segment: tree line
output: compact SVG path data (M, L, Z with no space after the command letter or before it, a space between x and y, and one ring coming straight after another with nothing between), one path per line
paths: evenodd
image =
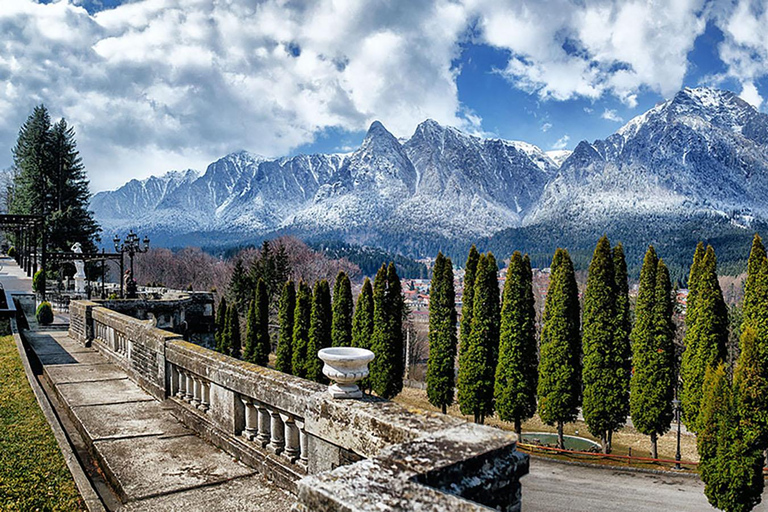
M582 309L572 261L566 249L556 249L551 265L540 336L537 344L530 258L517 251L512 255L500 301L496 258L489 252L481 255L473 245L466 260L461 320L457 320L452 262L440 253L435 261L430 300L430 351L427 374L428 401L444 410L456 400L462 413L481 423L492 414L513 423L519 435L522 423L537 412L544 423L557 427L559 448L563 448L563 424L575 421L580 410L591 433L600 440L604 453L610 453L612 434L624 426L629 415L636 430L650 437L652 458L657 458L657 438L668 431L675 413L673 404L679 390L682 421L697 437L701 474L710 504L725 510L750 510L759 502L763 487L762 469L768 442L768 259L760 237L755 235L748 265L739 353L733 371L727 363L729 315L718 280L716 255L712 246L697 245L689 273L684 352L679 362L675 354L673 314L675 304L669 270L652 245L648 247L641 266L638 294L632 324L626 261L622 244L612 247L606 235L599 240L591 257ZM458 372L454 369L458 345Z
M277 301L278 332L273 365L277 370L321 383L328 382L322 371L323 363L317 355L322 348L352 346L371 350L377 355L370 365L370 374L362 383L363 388L385 398L392 398L402 390L404 370L404 348L403 320L406 313L400 281L395 263L380 266L373 283L366 277L354 308L350 278L341 270L336 277L332 294L328 280L319 278L312 288L307 281L283 281ZM254 272L255 286L251 296L242 294L243 282L233 274L234 300L221 299L216 312L216 351L266 367L269 363L272 346L269 332L270 302L269 282L265 277ZM240 304L247 304L245 335L241 336ZM273 268L263 260L259 268Z

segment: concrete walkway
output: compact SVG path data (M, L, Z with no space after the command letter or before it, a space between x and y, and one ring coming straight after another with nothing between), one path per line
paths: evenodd
M10 292L15 292L32 293L32 278L26 276L25 272L18 266L14 259L6 256L0 256L0 282L2 282L4 289Z
M28 331L24 334L43 367L44 377L96 456L124 505L121 510L153 511L157 510L288 511L296 498L272 485L252 469L236 461L232 457L202 440L181 424L164 405L146 393L118 367L108 362L96 349L83 347L59 331Z

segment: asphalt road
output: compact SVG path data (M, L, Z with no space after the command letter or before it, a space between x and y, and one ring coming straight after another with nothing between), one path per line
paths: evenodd
M684 511L699 512L716 510L709 505L703 493L703 485L699 479L682 477L574 466L532 458L530 472L522 480L522 494L523 512L582 512L629 511L633 512ZM768 511L768 493L764 493L762 502L754 511Z

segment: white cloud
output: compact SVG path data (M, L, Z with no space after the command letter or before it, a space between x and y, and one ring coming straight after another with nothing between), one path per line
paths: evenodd
M548 122L546 122L541 125L541 131L546 133L550 129L552 128L552 124Z
M742 85L742 90L739 96L746 101L754 106L759 109L763 102L763 98L762 98L753 82L747 82Z
M568 134L564 135L553 144L550 149L553 150L562 150L567 148L570 138Z
M618 123L623 122L623 118L619 115L615 109L611 109L605 108L604 112L602 113L601 118Z

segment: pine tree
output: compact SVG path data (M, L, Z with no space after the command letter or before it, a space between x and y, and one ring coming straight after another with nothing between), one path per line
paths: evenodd
M700 457L699 471L702 480L705 484L705 494L712 505L722 510L738 512L747 512L760 502L764 484L762 471L763 459L761 451L750 445L744 438L740 424L738 410L738 400L733 393L724 365L721 361L716 367L707 367L704 380L702 405L700 416L701 429L697 437L697 446Z
M268 362L271 345L269 334L269 310L268 297L266 285L262 279L257 281L255 297L250 306L247 320L246 341L246 346L244 356L245 360L259 365L266 366Z
M374 316L374 327L371 348L376 357L371 364L370 381L372 389L381 397L389 399L395 396L402 390L404 369L404 344L402 323L404 312L404 304L400 282L394 264L390 262L389 267L383 265L377 273L373 288Z
M225 353L236 359L241 359L241 341L240 319L238 311L236 307L230 306L227 310L226 341Z
M474 285L476 272L479 259L479 253L474 245L472 245L469 252L465 265L465 270L463 282L463 287L459 347L459 367L461 368L466 352L465 348L468 344L471 328L472 317L474 305Z
M758 276L766 258L766 251L761 238L758 234L754 234L752 247L749 255L747 277L744 288L743 311L743 318L742 329L748 326L754 326L753 320L760 311L761 294L760 285L758 281Z
M737 400L738 412L743 439L746 445L761 451L766 449L768 442L768 412L765 407L768 402L768 379L758 346L756 332L752 326L747 326L744 330L741 337L741 353L734 374L734 393Z
M674 327L672 323L673 303L671 295L671 284L668 271L663 261L657 258L654 248L650 245L644 260L640 278L640 286L636 307L636 320L632 335L634 373L632 377L630 399L633 424L638 431L651 437L651 458L658 458L657 437L668 431L673 416L672 401L674 394Z
M480 256L475 276L471 332L466 347L466 356L464 360L464 366L460 366L458 376L458 400L462 414L473 414L475 423L484 423L485 417L494 414L494 384L496 368L498 360L500 317L499 290L497 273L498 269L494 255L490 252Z
M320 350L331 346L331 303L330 288L327 280L319 280L315 285L310 319L309 342L307 356L307 373L306 378L319 382L324 382L325 378L322 372L323 362L317 355Z
M496 411L501 420L514 422L516 433L520 439L522 432L521 423L536 414L536 388L538 377L538 359L535 332L535 314L532 284L532 272L528 256L523 257L516 251L511 257L504 287L501 311L499 351L498 363L496 369L494 394Z
M230 305L235 307L239 312L244 311L253 297L254 291L253 284L245 270L242 259L238 258L235 263L228 287L228 294L230 298Z
M304 378L308 376L307 367L309 344L309 339L310 321L312 305L312 292L308 284L302 281L299 285L298 291L296 297L296 302L294 314L293 335L292 345L293 349L292 360L292 371L293 375Z
M613 257L616 285L616 298L615 302L616 316L614 329L614 347L613 352L616 359L614 363L617 373L618 385L620 389L616 396L618 405L612 410L612 425L623 425L629 413L630 403L630 384L632 365L631 357L632 353L630 339L632 325L631 320L627 266L622 243L618 243L613 249ZM608 437L608 446L610 451L612 443L612 434L609 430Z
M216 344L216 351L224 354L224 334L226 329L227 315L227 303L226 298L222 297L219 302L218 308L216 313L215 322L215 332L214 336Z
M373 319L374 313L373 290L370 280L366 277L363 284L361 291L358 297L355 311L353 319L352 336L352 346L362 348L370 348L370 344L373 333Z
M707 368L713 368L726 359L726 347L728 336L728 313L718 281L716 269L716 256L710 245L701 260L700 268L696 283L696 296L694 310L693 323L687 323L686 339L692 343L686 347L686 353L694 347L696 352L683 360L685 369L681 399L687 427L694 432L698 432L702 425L699 421L704 377Z
M353 303L350 280L345 272L341 271L337 276L334 287L333 299L332 336L332 346L337 347L346 347L351 346L352 338Z
M387 292L386 264L382 264L375 277L372 289L373 315L373 328L369 349L374 352L375 356L374 360L370 364L369 371L368 384L373 391L376 391L376 381L379 380L378 374L380 371L381 361L384 356L383 352L387 347L388 312L387 307L387 300L386 296Z
M682 383L681 400L682 422L691 430L699 411L690 408L694 405L687 397L689 393L688 386L695 380L698 373L696 366L696 359L698 348L695 344L697 340L692 334L691 326L695 324L696 312L696 302L698 294L698 283L701 272L701 265L705 252L704 244L699 241L695 251L688 279L688 293L686 303L685 322L686 330L684 338L685 349L682 355L680 369L680 379ZM700 372L703 377L704 370Z
M282 291L279 308L279 320L280 326L279 331L278 346L276 352L276 370L292 375L293 339L294 311L296 307L296 293L293 281L286 281Z
M445 257L439 252L435 261L430 289L429 326L429 356L427 368L427 395L431 404L442 409L442 413L446 414L446 408L453 403L455 382L455 362L457 350L457 315L455 307L455 295L452 263L450 259Z
M581 399L581 364L580 360L581 348L579 302L578 291L572 262L566 250L558 248L555 253L551 267L550 282L545 304L540 345L539 379L537 389L539 414L543 422L550 425L557 424L558 430L558 446L563 449L563 424L576 419Z
M604 453L609 453L608 435L623 426L627 416L620 418L616 411L624 411L624 388L620 378L623 372L623 366L620 355L615 353L618 344L615 342L617 314L616 309L616 278L611 246L606 236L602 236L598 242L589 269L584 301L582 342L583 346L583 416L591 433L601 439Z

